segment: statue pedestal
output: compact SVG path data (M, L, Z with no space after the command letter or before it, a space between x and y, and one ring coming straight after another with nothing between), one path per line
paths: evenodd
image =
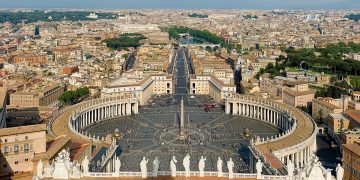
M183 140L187 139L186 138L186 136L184 135L180 135L179 133L178 139Z
M263 179L263 178L262 174L257 174L256 179Z
M183 128L180 128L179 134L178 135L178 139L183 140L185 140L187 138L186 133L185 133Z

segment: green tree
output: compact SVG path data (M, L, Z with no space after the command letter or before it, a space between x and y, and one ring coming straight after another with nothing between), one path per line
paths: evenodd
M78 89L74 91L72 90L66 91L62 94L59 96L58 100L63 104L73 104L81 98L82 98L90 93L88 87L81 87L83 88L78 88Z
M38 26L35 26L35 31L34 35L36 36L40 35L40 26L36 25Z

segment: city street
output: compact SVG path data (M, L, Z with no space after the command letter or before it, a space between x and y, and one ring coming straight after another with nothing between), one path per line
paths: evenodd
M320 161L324 167L334 169L336 168L337 163L342 163L340 162L342 161L335 159L339 157L342 158L340 154L338 152L338 148L335 148L331 147L331 141L328 137L327 139L327 135L318 135L317 140L317 156L318 156Z

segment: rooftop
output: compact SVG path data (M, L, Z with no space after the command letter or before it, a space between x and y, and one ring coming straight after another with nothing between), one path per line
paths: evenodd
M19 126L20 127L4 128L0 129L0 136L7 136L20 134L31 133L35 132L46 131L46 124L37 124L37 125Z
M312 94L315 94L315 91L314 90L300 91L295 91L288 88L285 88L283 91L293 96L300 96Z
M356 121L359 125L360 123L360 111L358 110L348 110L344 113L348 116L349 116L350 119Z
M315 100L318 104L322 104L321 105L326 107L330 109L341 109L341 107L339 107L328 102L325 100L329 100L327 99L320 98L318 99L314 99L314 102Z
M330 113L329 116L333 118L331 119L337 119L338 120L340 119L348 121L350 120L343 115L344 114L338 113Z
M1 87L0 90L0 100L1 104L0 102L0 108L3 109L4 107L2 106L6 105L6 101L5 103L7 92L7 88L5 87Z
M356 154L359 156L360 156L360 143L358 142L354 142L356 143L347 144L343 144L343 147Z

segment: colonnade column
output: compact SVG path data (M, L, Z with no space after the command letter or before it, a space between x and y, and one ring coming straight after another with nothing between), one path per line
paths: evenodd
M227 102L225 104L225 112L226 114L230 114L230 104L231 103Z
M131 115L131 103L129 102L130 103L126 103L126 115Z
M243 110L243 115L246 116L246 104L243 104L243 108L242 106Z
M122 112L123 117L126 113L125 110L125 104L123 104L125 103L121 104Z
M139 102L136 102L135 105L135 114L138 114L139 112Z
M238 114L241 115L242 115L242 103L239 103L238 106Z
M233 113L232 111L233 115L238 114L238 103L233 103Z

